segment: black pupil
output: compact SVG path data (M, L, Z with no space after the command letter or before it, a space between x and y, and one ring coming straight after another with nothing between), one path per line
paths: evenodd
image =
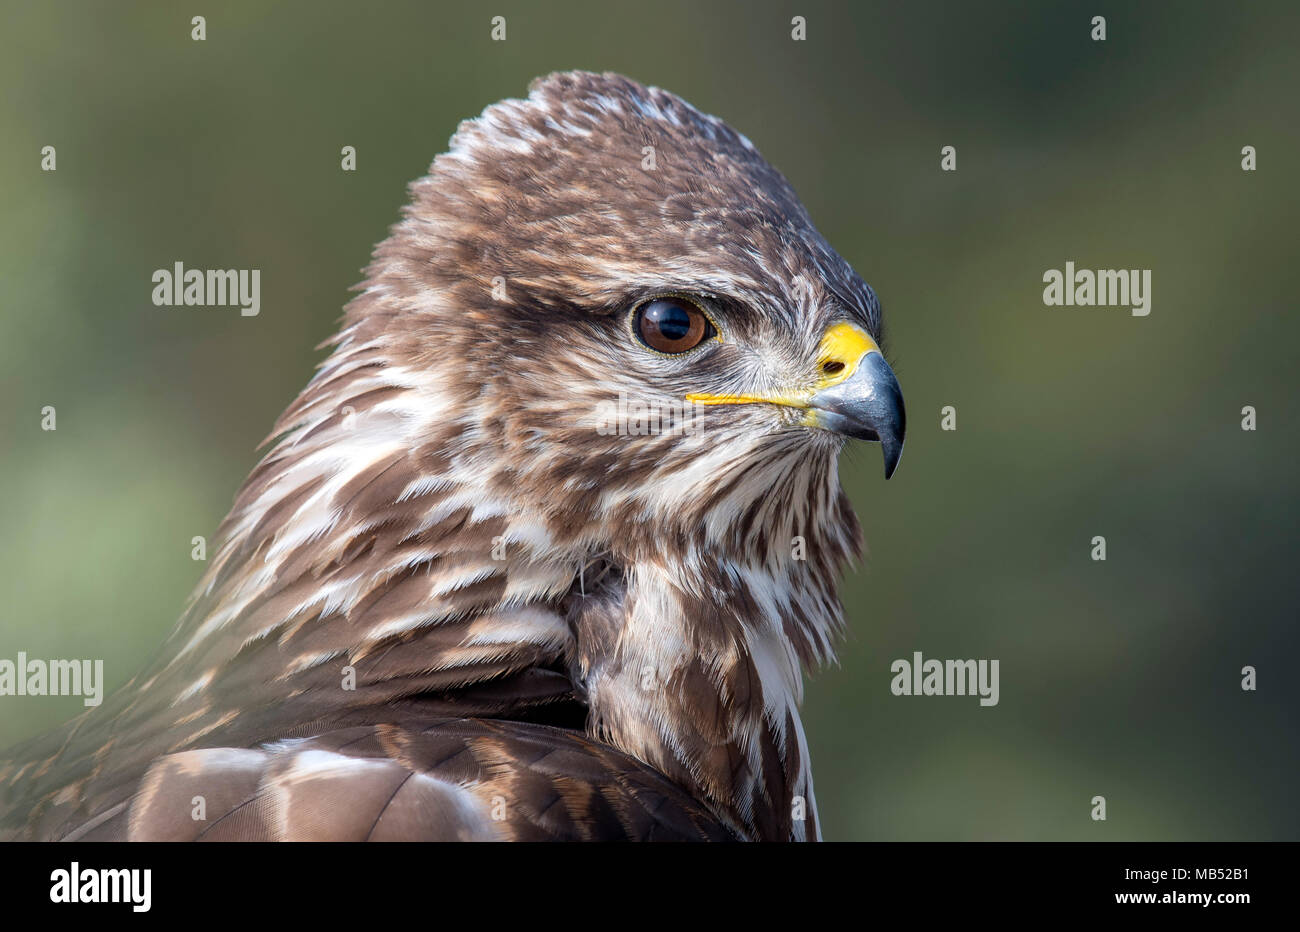
M680 341L688 335L691 329L691 318L688 312L678 304L666 301L656 301L648 308L646 315L664 338L670 341Z

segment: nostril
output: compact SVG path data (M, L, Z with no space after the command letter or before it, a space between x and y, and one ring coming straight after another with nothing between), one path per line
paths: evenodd
M825 375L835 375L839 373L845 368L845 364L843 362L835 361L830 361L823 364L822 369Z

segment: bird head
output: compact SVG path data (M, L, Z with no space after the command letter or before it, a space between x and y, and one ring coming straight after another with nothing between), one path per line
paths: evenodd
M881 349L881 311L876 295L819 234L790 186L744 136L671 94L616 75L573 72L535 81L528 99L501 101L461 127L426 177L412 185L413 201L388 241L379 247L364 294L354 304L340 339L353 348L382 342L388 359L457 420L458 449L491 448L500 493L525 507L546 509L589 534L662 549L663 541L703 527L711 546L744 545L733 531L757 503L770 512L773 539L791 536L816 519L808 500L820 498L828 514L834 494L821 487L846 436L881 443L888 478L901 456L905 426L902 394Z

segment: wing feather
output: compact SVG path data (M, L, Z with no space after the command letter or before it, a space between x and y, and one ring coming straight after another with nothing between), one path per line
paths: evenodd
M705 808L653 769L576 731L526 723L465 719L440 721L420 728L388 724L339 729L309 738L290 738L254 749L206 748L169 754L151 764L129 802L71 834L84 840L200 841L262 841L727 840L733 837Z

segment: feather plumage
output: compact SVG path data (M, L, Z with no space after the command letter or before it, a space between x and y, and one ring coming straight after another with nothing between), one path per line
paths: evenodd
M708 409L701 432L610 437L595 429L594 412L621 393L652 403L678 403L689 390L750 391L810 384L819 334L839 319L881 336L876 296L817 233L790 187L743 136L671 95L616 76L570 72L536 82L527 101L504 101L461 127L374 259L320 370L275 426L269 450L239 491L211 561L186 613L154 662L97 710L14 751L0 766L0 830L15 838L694 838L801 839L818 837L808 753L798 714L804 670L828 658L842 621L835 580L860 547L858 526L836 476L840 436L806 428L783 408ZM624 316L642 295L669 290L706 296L724 317L729 340L690 364L651 357L629 337ZM206 799L206 822L191 817L193 797ZM641 166L646 145L658 153L654 170ZM493 819L494 798L509 815Z

